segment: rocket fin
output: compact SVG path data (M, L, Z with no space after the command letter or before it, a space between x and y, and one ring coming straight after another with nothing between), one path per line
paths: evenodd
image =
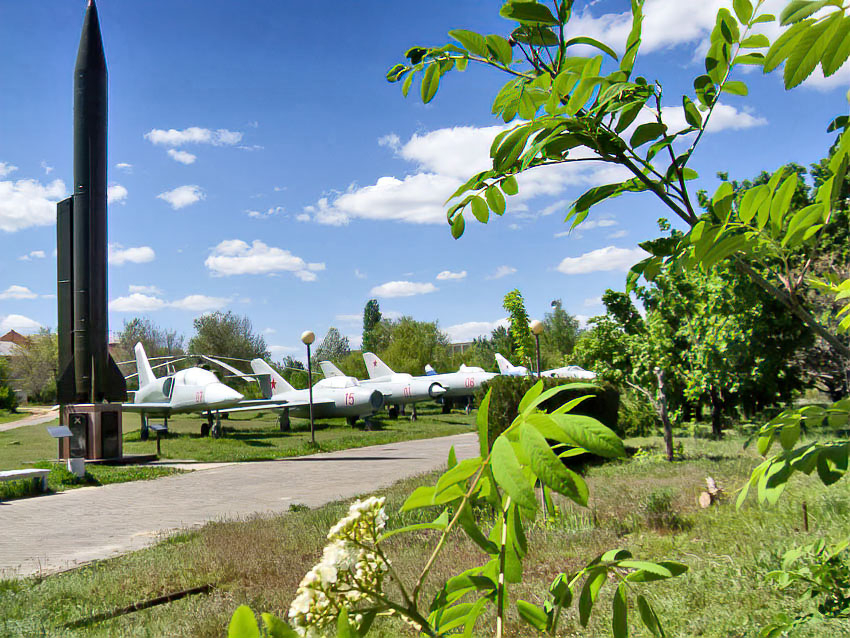
M111 354L107 354L108 361L106 375L102 388L105 400L112 402L125 402L127 398L126 381L122 372L114 360Z

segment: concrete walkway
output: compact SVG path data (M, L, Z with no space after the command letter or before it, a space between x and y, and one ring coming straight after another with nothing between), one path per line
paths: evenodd
M20 410L32 412L32 416L25 417L15 421L9 422L4 424L0 424L0 432L6 431L31 425L36 425L50 422L59 418L59 409L53 410L49 408L35 408L31 409L23 408Z
M386 487L400 479L437 469L445 465L449 448L454 445L458 458L472 457L478 454L477 436L470 433L454 436L403 442L272 461L235 464L152 480L76 489L60 493L0 503L0 578L58 571L97 559L107 558L155 543L164 534L181 528L199 526L209 521L246 517L258 513L278 513L287 511L291 503L301 503L312 507Z

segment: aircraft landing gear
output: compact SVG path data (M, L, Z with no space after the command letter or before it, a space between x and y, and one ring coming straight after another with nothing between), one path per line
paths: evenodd
M418 420L417 419L416 404L415 403L411 405L411 410L412 410L410 418L410 422Z
M397 419L399 415L399 410L398 406L389 406L387 410L388 412L388 418L391 419Z
M148 418L146 414L142 413L141 416L140 439L142 441L147 441L149 437Z
M353 427L356 425L357 421L357 417L355 416L348 416L350 417L346 417L346 421L349 426Z
M202 423L200 433L202 437L206 437L210 435L210 432L213 426L213 417L212 413L207 413L207 422Z
M441 413L444 414L450 414L451 412L452 406L453 408L452 401L449 399L445 399L444 397L442 404L442 409Z
M468 397L467 402L465 408L465 414L468 415L471 413L473 407L474 401L473 397Z
M211 429L211 433L212 437L216 439L221 438L222 434L221 417L220 413L216 413L215 418L215 422Z
M291 427L289 411L284 409L280 414L278 418L280 432L285 432L290 431Z
M367 431L371 431L373 428L373 422L371 418L372 417L364 417L363 421L364 423L364 429Z

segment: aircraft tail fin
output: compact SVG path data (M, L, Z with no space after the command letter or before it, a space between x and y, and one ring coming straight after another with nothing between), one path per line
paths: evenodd
M323 374L326 378L347 376L337 367L333 363L329 361L320 361L319 364L321 368Z
M430 364L426 364L425 369L425 375L428 376L433 376L437 374L437 373L434 368Z
M140 388L153 382L156 378L150 364L143 346L141 342L137 342L134 348L139 385Z
M503 356L499 353L495 353L495 357L499 370L500 374L505 375L511 372L513 367L511 363Z
M367 371L370 379L393 375L394 371L382 361L374 354L370 352L364 352L363 356Z
M254 373L260 375L268 375L273 393L278 393L295 389L276 371L264 360L259 358L251 360L251 367Z

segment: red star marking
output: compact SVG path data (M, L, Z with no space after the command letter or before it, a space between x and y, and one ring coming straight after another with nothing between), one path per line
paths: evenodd
M276 381L273 379L271 379L271 388L274 389L276 388Z
M374 366L372 367L377 367L377 360L374 360L372 364Z

